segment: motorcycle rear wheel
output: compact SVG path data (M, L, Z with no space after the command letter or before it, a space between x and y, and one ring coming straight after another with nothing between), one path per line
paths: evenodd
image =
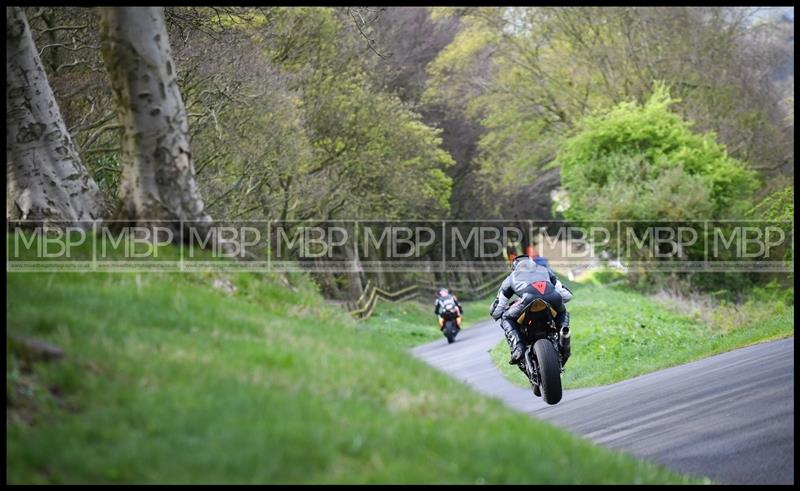
M553 405L559 402L562 397L562 387L560 373L560 364L558 354L554 346L550 340L546 339L538 339L534 345L534 350L538 364L538 370L540 381L541 391L543 400L549 404Z
M446 321L444 329L444 334L448 341L448 344L454 343L457 331L451 323L454 321Z

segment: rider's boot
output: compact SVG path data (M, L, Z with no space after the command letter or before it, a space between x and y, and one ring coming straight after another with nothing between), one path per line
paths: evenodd
M501 326L504 332L511 351L511 358L509 362L510 365L519 364L522 360L524 355L523 346L517 326L510 319L502 319Z

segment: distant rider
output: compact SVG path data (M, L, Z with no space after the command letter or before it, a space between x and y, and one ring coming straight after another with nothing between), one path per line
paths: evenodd
M517 320L534 299L541 298L557 311L555 321L558 328L569 327L569 314L564 306L572 297L571 292L561 284L552 270L546 266L538 264L530 257L526 255L520 255L515 258L512 264L512 273L503 281L496 298L490 309L490 315L496 320L502 319L501 325L510 348L511 354L510 364L517 364L522 360L524 353ZM508 301L515 294L520 298L509 306ZM567 363L565 358L562 363Z
M435 311L440 327L440 331L444 326L444 320L440 315L446 308L450 304L454 305L458 310L458 315L456 319L457 326L461 329L461 322L463 314L463 308L458 301L457 297L446 288L441 288L438 292L435 304Z

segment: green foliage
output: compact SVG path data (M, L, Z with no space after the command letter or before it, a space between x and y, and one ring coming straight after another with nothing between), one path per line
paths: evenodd
M789 185L772 193L762 200L746 213L748 217L757 217L766 220L770 220L790 222L794 221L794 185Z
M690 145L682 153L647 142L648 137L668 136L656 125L648 136L646 127L628 128L656 153L674 160L667 167L685 160L661 182L654 179L637 187L619 186L604 191L588 190L597 198L588 201L583 212L600 208L596 215L622 214L635 202L638 216L646 211L652 219L661 210L676 215L705 216L738 215L747 209L747 191L754 183L739 170L715 165L727 159L724 148L736 159L761 172L764 179L775 179L767 169L791 160L793 141L785 129L784 112L777 108L782 95L771 84L763 82L765 74L776 72L779 48L771 42L791 39L791 34L778 34L769 42L750 20L751 10L717 8L625 8L599 7L523 7L451 9L445 14L458 16L463 28L450 45L430 64L427 99L467 113L482 126L478 155L470 162L484 190L499 196L510 196L497 210L506 210L520 202L519 196L549 184L536 182L544 171L559 164L551 161L567 138L586 129L577 125L589 114L603 114L626 101L646 102L655 80L664 80L678 98L673 110L684 119L694 121L700 139L708 139L697 147ZM641 167L635 151L629 154L581 156L593 160L598 168ZM633 200L662 186L672 187L678 194L662 191L659 199ZM647 166L660 173L663 163L645 159ZM748 50L740 49L745 38ZM667 140L676 143L674 134Z
M423 93L422 102L428 104L441 99L449 101L456 107L460 106L464 108L470 107L469 102L463 99L465 92L470 94L470 84L469 75L479 68L475 59L498 39L498 35L480 22L467 22L465 28L459 32L453 40L437 57L427 68L430 77L426 91Z
M569 219L577 221L629 219L675 219L738 218L747 208L756 183L753 173L742 163L728 156L724 147L716 142L713 132L700 135L692 132L689 124L668 109L673 102L664 85L658 85L646 104L622 103L606 113L587 117L582 123L574 136L568 139L559 152L557 161L561 168L562 183L568 191L570 204L564 214Z
M84 162L89 170L98 186L107 196L112 197L117 195L119 184L121 177L120 154L116 153L101 154L95 157L86 158Z
M768 195L747 212L746 216L774 222L770 224L779 227L789 239L783 251L783 259L788 262L793 262L794 207L794 185L790 184Z
M443 214L449 209L450 179L442 171L453 164L452 158L441 147L440 131L427 126L394 95L378 93L370 90L369 82L363 73L355 73L348 76L336 76L332 73L321 72L305 92L305 110L316 158L312 172L327 172L333 192L323 198L323 208L339 210L338 214L349 217L402 218L430 217Z
M765 285L753 288L748 291L748 301L751 301L755 304L760 303L771 303L773 302L782 303L788 306L794 306L794 286L788 288L776 281L772 281Z
M376 335L384 336L390 342L395 345L409 348L427 342L445 339L439 329L437 317L433 314L433 301L426 303L418 301L407 301L395 303L379 300L372 316L366 321L359 324L357 329L370 332ZM478 322L485 320L481 313L486 310L485 306L492 302L487 299L477 301L460 303L465 309L471 312L462 318L462 329L466 329Z
M597 269L583 274L579 277L579 281L584 284L599 286L617 284L624 282L624 274L617 270L611 269Z
M560 100L569 96L567 83L574 80L573 74L563 72L562 63L546 63L546 68L530 65L531 57L519 52L526 48L519 47L529 41L524 33L513 31L505 24L509 9L479 8L461 13L462 28L450 45L446 47L428 67L429 79L422 101L428 104L438 103L446 105L451 111L459 111L480 122L483 131L478 142L479 152L471 164L476 169L480 184L486 192L494 195L488 202L497 204L498 196L512 195L525 185L534 181L543 161L553 154L565 126L562 120L565 116ZM546 50L557 50L558 43L551 43ZM547 73L549 78L543 78L541 73ZM554 61L559 55L547 58Z
M194 141L199 157L212 156L200 164L199 180L213 217L224 218L332 219L337 218L408 218L442 216L448 212L451 181L444 171L454 163L443 147L440 131L425 124L414 109L376 83L360 37L342 8L269 8L267 17L256 12L247 22L225 18L222 27L225 35L247 47L248 57L242 57L241 48L227 47L209 62L207 49L219 50L222 45L197 37L197 49L190 58L198 67L191 80L230 74L236 85L229 98L209 97L207 85L188 82L190 99L197 100L191 111L202 115L190 123L197 129ZM219 84L233 85L230 81L219 79Z

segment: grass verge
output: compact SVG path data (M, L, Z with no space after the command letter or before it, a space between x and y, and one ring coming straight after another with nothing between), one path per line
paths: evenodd
M701 482L593 444L560 429L513 412L492 399L485 398L410 356L405 348L415 335L388 336L387 330L356 323L338 308L324 304L304 277L282 278L244 273L225 275L237 290L229 294L212 286L215 274L54 273L8 273L7 284L7 483L388 483L676 483ZM63 358L50 362L25 354L16 340L27 336L63 349ZM431 314L419 312L419 325L429 329Z
M372 316L367 320L358 324L357 331L369 332L373 335L380 335L398 347L410 348L416 345L438 340L446 341L438 326L437 319L433 312L433 301L428 304L417 301L408 301L392 303L379 299ZM466 329L479 322L485 320L480 314L480 305L471 305L476 302L462 303L465 313L462 322L462 329Z

